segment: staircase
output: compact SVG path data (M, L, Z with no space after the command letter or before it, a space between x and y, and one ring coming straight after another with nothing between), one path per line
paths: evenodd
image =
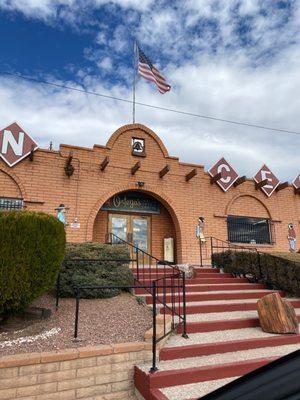
M196 277L186 281L186 297L187 327L188 339L182 338L180 328L177 335L173 334L159 353L158 371L149 374L150 364L135 366L135 383L138 398L149 400L190 400L199 398L231 381L280 357L300 348L300 335L278 335L264 333L259 326L259 322L256 307L257 300L267 294L274 292L267 289L263 284L249 283L247 279L241 278L234 278L229 274L222 273L217 269L207 266L196 268ZM145 297L147 303L151 305L151 295L145 290L141 288L136 290L137 295ZM167 289L166 302L174 305L179 299L171 293L171 289ZM290 299L293 305L300 321L300 299ZM143 270L145 285L150 275L149 267ZM160 306L160 314L169 314L168 308ZM155 272L164 275L165 268ZM283 296L284 292L278 292Z

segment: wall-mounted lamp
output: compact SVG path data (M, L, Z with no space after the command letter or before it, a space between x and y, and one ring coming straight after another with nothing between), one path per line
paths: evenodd
M136 184L137 187L143 187L145 184L145 182L139 181L137 181Z

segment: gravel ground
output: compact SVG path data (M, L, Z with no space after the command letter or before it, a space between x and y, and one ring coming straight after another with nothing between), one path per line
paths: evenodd
M226 312L210 313L205 313L191 314L187 315L187 321L190 322L213 321L218 320L227 320L231 319L248 318L258 318L258 312L255 310L247 310L245 311L230 311ZM297 315L300 315L300 309L296 307L295 311Z
M197 367L211 365L222 364L242 361L255 359L275 357L277 356L279 357L290 353L294 351L299 350L300 344L295 344L291 345L287 345L275 347L262 348L247 350L232 352L225 353L221 354L215 354L206 356L186 358L182 359L178 359L169 361L161 361L157 364L160 371L169 370L173 370ZM143 364L141 367L145 372L150 370L151 364Z
M229 330L208 332L202 333L189 334L189 338L187 340L180 335L172 335L168 341L166 347L172 347L193 345L198 344L211 343L215 343L236 340L242 340L256 338L262 338L278 336L282 336L284 335L273 334L264 332L260 327L255 327L251 328L235 329Z
M213 381L199 382L199 383L170 387L159 389L169 400L178 400L193 399L197 399L217 389L238 378L239 377L232 377L230 378L222 379Z
M60 299L59 309L55 312L55 300L51 295L46 295L35 301L32 305L53 310L50 318L45 320L31 320L19 318L12 318L0 326L0 355L4 355L40 351L47 351L93 345L127 342L144 341L144 332L152 326L152 316L150 308L145 305L140 305L134 296L124 293L116 297L108 299L82 299L80 303L78 341L73 341L75 303L75 299Z

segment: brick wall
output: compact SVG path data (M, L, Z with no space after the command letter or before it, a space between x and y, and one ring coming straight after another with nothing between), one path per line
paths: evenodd
M142 363L151 359L151 353L149 343L129 343L80 348L55 352L34 353L10 356L0 358L0 400L12 399L25 400L70 400L81 399L92 400L129 399L133 398L134 391L133 376L134 370L133 366Z
M176 157L170 157L160 139L150 129L138 124L122 127L112 135L106 146L97 145L92 149L61 145L60 151L37 150L32 163L27 158L13 168L9 168L0 160L1 179L11 183L0 184L0 197L19 192L28 209L39 210L55 214L55 209L60 203L64 203L69 207L68 216L69 223L76 215L80 223L80 229L67 228L67 239L71 241L102 240L106 229L107 219L99 211L104 202L118 192L129 190L136 190L136 182L141 180L145 183L143 191L155 197L166 209L173 222L172 226L163 213L154 225L156 217L153 217L152 241L153 245L152 252L156 255L161 256L164 235L169 236L171 228L175 231L177 256L177 262L199 262L199 249L195 234L195 226L199 215L205 216L206 222L205 233L227 241L227 231L226 216L231 214L247 216L270 217L275 223L276 244L262 249L277 251L288 251L287 226L290 221L294 223L298 237L300 237L299 225L300 217L300 196L294 194L292 186L273 194L269 199L259 190L255 190L253 180L248 180L240 186L231 188L224 194L216 184L211 185L209 176L201 165L181 163ZM131 140L133 136L146 139L146 158L131 156ZM71 151L73 155L74 176L68 178L64 172L64 166ZM187 183L184 176L195 167L199 173ZM107 155L110 160L105 172L100 171L100 164ZM170 173L159 179L159 171L167 165L170 165ZM131 168L137 161L141 161L141 167L135 175L131 175ZM198 155L201 162L201 148ZM217 159L222 154L215 154Z
M8 175L2 171L0 169L0 197L2 197L21 198L21 192L16 182Z

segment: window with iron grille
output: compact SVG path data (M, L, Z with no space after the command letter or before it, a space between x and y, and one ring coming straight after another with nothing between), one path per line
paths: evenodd
M228 241L236 243L261 244L272 244L271 223L269 219L252 217L228 216L227 220L228 234Z
M23 200L19 199L9 198L1 198L0 196L0 211L9 210L19 210L23 209Z

